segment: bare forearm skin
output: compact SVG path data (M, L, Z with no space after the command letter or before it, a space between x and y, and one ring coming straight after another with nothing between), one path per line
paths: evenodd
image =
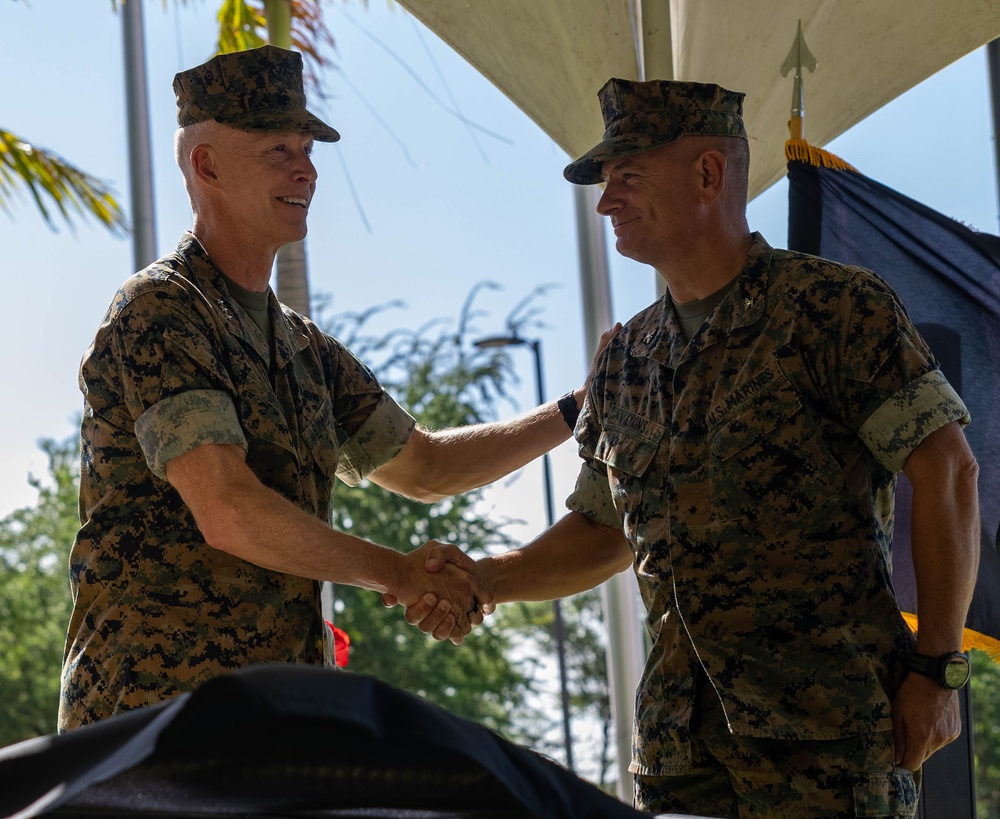
M622 533L571 511L552 527L523 548L480 560L478 564L484 584L492 590L494 602L533 601L556 599L591 589L629 567L632 562L632 554Z
M430 431L418 428L399 454L372 474L371 479L384 488L426 503L432 503L488 484L523 466L569 439L571 431L558 409L557 402L549 402L509 421L473 425L438 431ZM584 392L582 388L576 394L578 406L582 405Z
M325 580L393 594L402 602L414 603L428 590L466 610L473 594L473 579L456 567L431 575L423 570L423 554L406 555L333 529L294 505L278 493L262 485L246 465L241 448L231 445L206 445L182 455L167 463L167 476L191 511L208 545L265 568L317 580Z

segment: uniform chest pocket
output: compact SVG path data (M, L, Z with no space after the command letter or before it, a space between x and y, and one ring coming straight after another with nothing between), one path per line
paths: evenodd
M841 470L824 445L819 426L806 409L787 377L781 376L775 382L729 413L709 432L712 450L721 463L714 484L715 496L730 513L737 512L746 517L763 519L778 534L789 530L826 502L841 489L844 483Z
M331 478L336 471L338 460L338 449L335 437L335 429L332 402L329 396L325 396L313 413L306 417L302 437L303 448L307 451L303 454L312 459L324 476Z
M640 478L646 473L655 456L665 430L663 426L649 419L619 407L615 406L607 417L604 428L599 438L595 452L595 457L615 470L631 477Z

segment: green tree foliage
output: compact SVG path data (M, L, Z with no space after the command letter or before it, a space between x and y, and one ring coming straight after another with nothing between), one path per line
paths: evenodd
M54 731L58 701L59 673L71 605L67 575L68 553L79 522L77 508L78 465L78 443L75 436L63 442L44 440L39 444L48 457L49 479L46 483L33 478L29 481L39 492L38 506L19 509L0 521L0 746Z
M982 819L1000 819L1000 695L1000 664L991 660L985 652L972 651L973 673L970 685L972 689L976 791L977 797L977 815Z
M338 589L337 622L352 638L351 670L376 676L402 688L417 692L459 714L477 720L557 759L564 760L559 696L540 697L540 688L553 689L554 662L546 663L540 658L556 656L551 603L507 605L458 647L433 641L406 624L399 609L385 610L376 594L347 587ZM434 321L415 331L399 330L381 338L364 334L371 315L394 305L335 319L329 330L376 370L381 381L424 426L434 429L492 420L513 376L509 357L502 349L478 350L471 342L479 313L473 307L482 285L472 291L456 323ZM456 543L474 556L513 548L499 521L483 518L477 510L482 494L477 491L428 507L365 484L356 488L337 486L334 525L405 552L433 539ZM603 788L614 757L600 592L595 591L563 601L572 722L597 726L601 735L594 762L586 765ZM537 320L539 289L515 307L506 323L509 335L520 335Z

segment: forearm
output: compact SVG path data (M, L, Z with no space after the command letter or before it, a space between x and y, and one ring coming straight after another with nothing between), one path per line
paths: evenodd
M265 568L317 580L325 580L393 594L410 602L429 587L424 582L422 566L408 556L333 529L320 520L300 509L278 493L262 485L247 465L239 447L228 445L206 445L181 455L167 464L167 477L191 511L202 535L209 546Z
M964 434L959 441L951 431L944 429L937 440L928 435L929 449L947 447L950 457L907 464L905 469L913 488L911 520L911 549L917 593L919 627L917 651L924 654L939 655L960 648L965 621L974 590L979 558L980 524L977 487L978 466L964 443Z
M915 489L911 522L911 548L917 592L919 625L918 650L922 654L937 655L958 649L962 641L962 633L974 590L979 558L979 516L974 492L967 503L944 503L936 492L918 493Z
M372 474L372 480L387 489L427 502L433 502L486 485L518 469L570 438L572 431L560 412L556 401L551 401L508 421L473 425L438 431L416 430L400 454ZM576 392L577 407L582 406L583 388Z
M251 476L251 480L230 482L224 503L202 507L197 498L186 499L208 545L265 568L317 580L324 580L383 592L399 587L403 572L403 555L333 528L298 508L278 493L262 485Z
M436 493L443 497L464 492L491 483L524 466L570 438L572 431L561 414L556 401L551 401L509 421L478 425L441 431L431 434L432 446L435 450ZM582 395L577 400L577 407L582 405Z
M551 401L510 421L475 425L432 432L418 428L397 455L370 475L371 480L386 489L425 502L435 502L491 483L528 463L568 439L573 431L559 410L558 401ZM622 326L617 324L602 334L594 359L595 365L608 342ZM582 408L594 366L583 385L573 392L577 413Z
M591 589L629 567L632 562L632 554L621 531L604 526L574 512L570 512L544 533L522 548L478 561L484 584L491 589L496 603L519 601L556 599Z

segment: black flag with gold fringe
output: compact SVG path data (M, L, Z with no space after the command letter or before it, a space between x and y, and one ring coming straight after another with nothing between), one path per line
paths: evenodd
M981 562L975 593L966 625L965 648L983 649L1000 662L1000 440L1000 237L980 233L862 175L837 157L793 139L785 152L789 160L789 248L870 269L886 280L896 290L915 325L933 350L946 377L966 402L973 420L965 433L980 466ZM910 488L902 474L897 487L893 582L901 608L915 628L916 595L909 549Z

